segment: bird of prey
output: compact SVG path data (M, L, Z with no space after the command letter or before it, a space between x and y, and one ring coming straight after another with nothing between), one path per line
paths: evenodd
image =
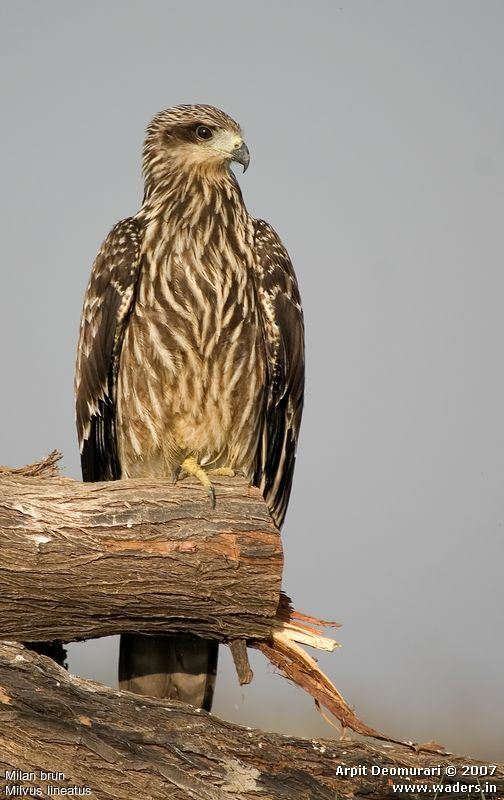
M243 473L254 486L260 487L277 527L283 522L290 494L303 401L304 375L304 333L302 312L296 278L287 252L270 224L250 217L231 166L234 161L247 169L250 155L238 124L222 111L209 105L181 105L158 113L148 127L143 152L144 199L139 212L115 225L105 240L93 266L83 308L75 378L77 424L84 481L97 481L146 477L173 479L189 474L197 477L212 495L212 474ZM176 698L210 710L217 663L218 643L183 634L154 637L129 634L121 637L120 686L140 694Z

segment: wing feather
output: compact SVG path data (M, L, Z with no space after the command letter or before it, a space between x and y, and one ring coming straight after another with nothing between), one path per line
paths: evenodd
M297 281L290 259L278 236L271 226L262 220L255 220L255 245L256 257L255 272L257 291L262 317L267 363L267 386L262 428L254 470L253 481L262 491L274 520L278 527L282 525L290 496L303 403L304 385L304 323Z
M115 420L115 387L120 352L126 324L132 306L140 265L141 237L141 227L139 222L132 217L120 222L111 230L94 262L90 279L86 292L81 322L75 377L76 418L83 476L84 481L114 480L120 477L120 466L117 451Z

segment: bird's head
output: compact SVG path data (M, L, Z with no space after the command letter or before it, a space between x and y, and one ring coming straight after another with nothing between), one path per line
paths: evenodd
M228 173L231 162L238 162L246 171L250 158L248 148L243 140L241 130L238 124L221 110L208 105L181 105L162 111L156 115L148 126L143 154L143 171L146 182L155 182L170 174L189 171L210 177Z

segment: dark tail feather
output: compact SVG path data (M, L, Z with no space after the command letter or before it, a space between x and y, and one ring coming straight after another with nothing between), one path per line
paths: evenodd
M213 698L218 656L218 643L213 640L207 640L188 634L153 636L133 634L123 634L120 640L119 673L119 685L121 689L131 691L138 694L179 700L210 711Z

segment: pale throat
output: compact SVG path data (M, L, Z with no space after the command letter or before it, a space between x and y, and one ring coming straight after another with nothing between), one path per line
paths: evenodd
M251 247L252 221L245 206L237 180L227 164L194 164L178 159L163 162L163 168L156 176L152 175L146 180L144 200L137 217L145 220L148 227L161 223L174 231L178 227L196 229L200 226L235 230L241 235L237 238Z

